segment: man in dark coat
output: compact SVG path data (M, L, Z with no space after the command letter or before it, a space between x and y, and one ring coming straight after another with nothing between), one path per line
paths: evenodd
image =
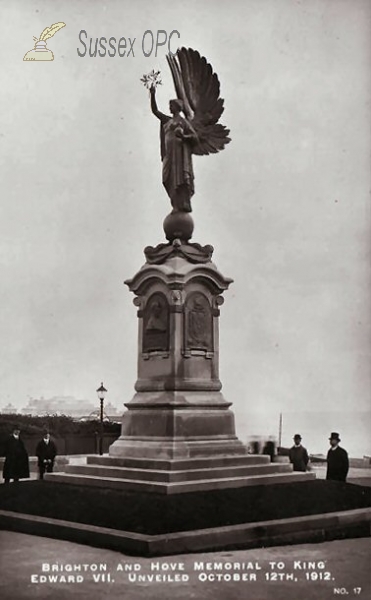
M294 446L291 447L289 451L289 459L293 466L293 471L299 471L304 472L307 470L307 466L309 461L309 457L306 449L301 444L302 437L298 434L295 434L294 438Z
M57 453L57 449L55 444L50 438L49 432L45 431L43 438L37 445L36 450L36 455L38 458L39 478L42 480L45 472L49 473L53 472L53 468L55 459Z
M12 434L6 442L5 451L5 458L3 472L4 483L9 483L12 478L16 482L21 479L30 477L29 468L29 461L28 454L22 441L20 438L20 430L19 426L15 426Z
M332 432L329 439L331 447L327 455L327 473L326 478L327 480L342 481L346 481L349 468L349 462L348 455L345 449L344 449L339 446L340 438L338 432Z

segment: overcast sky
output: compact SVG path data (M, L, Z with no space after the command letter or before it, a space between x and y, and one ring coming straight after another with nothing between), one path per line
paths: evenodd
M1 214L0 407L11 401L18 409L26 405L29 397L68 395L95 401L95 390L103 379L110 401L118 406L131 399L136 378L137 320L133 297L123 284L144 262L143 247L164 241L161 223L171 207L161 181L158 122L149 111L149 97L139 78L153 68L161 70L164 85L158 91L158 105L165 112L174 93L163 47L147 59L142 52L142 37L146 30L180 31L179 44L200 50L218 73L226 107L221 121L231 129L232 142L221 154L195 158L194 241L215 246L214 261L224 275L234 279L220 313L221 376L225 398L233 402L240 436L278 430L278 413L309 412L313 417L292 419L283 441L289 444L296 429L326 451L329 431L341 429L344 445L359 453L371 451L360 423L370 423L370 416L357 417L354 413L370 410L370 88L371 4L366 0L269 0L191 1L29 2L0 0L1 75L0 114ZM78 57L80 30L92 37L136 38L133 57ZM56 56L54 62L32 63L21 60L45 27L59 21L67 23L47 44Z

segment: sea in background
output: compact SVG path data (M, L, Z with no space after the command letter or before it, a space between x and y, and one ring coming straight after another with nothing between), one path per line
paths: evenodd
M331 432L339 432L341 440L340 445L346 449L350 457L359 458L366 456L371 456L371 411L355 412L282 412L282 427L281 446L290 447L293 443L294 434L299 433L302 437L302 444L307 448L309 453L316 454L326 454L329 447L328 439ZM238 437L245 443L253 436L260 436L264 438L274 436L278 442L279 433L280 413L275 412L269 413L261 411L243 412L236 410L236 428Z

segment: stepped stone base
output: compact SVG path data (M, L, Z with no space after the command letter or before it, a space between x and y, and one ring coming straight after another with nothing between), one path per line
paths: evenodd
M254 455L227 456L180 459L173 460L136 458L88 457L87 465L67 465L63 473L44 474L45 480L52 481L102 487L127 491L150 492L170 495L174 494L221 489L304 481L315 478L314 473L304 473L292 472L292 464L280 463L271 463L268 456Z
M246 450L242 443L237 439L223 439L210 441L185 439L169 440L169 438L138 438L122 436L112 444L109 451L111 458L120 458L126 456L139 459L164 459L175 460L199 457L207 457L227 455L244 455Z

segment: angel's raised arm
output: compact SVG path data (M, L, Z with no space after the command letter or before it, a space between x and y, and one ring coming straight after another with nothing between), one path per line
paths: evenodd
M151 87L150 89L151 99L151 109L154 115L163 123L164 123L169 120L170 117L166 115L158 110L157 103L155 97L155 87Z

